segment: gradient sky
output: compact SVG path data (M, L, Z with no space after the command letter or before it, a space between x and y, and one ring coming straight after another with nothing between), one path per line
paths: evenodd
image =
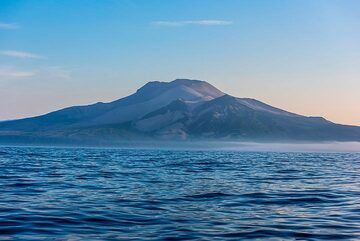
M252 97L286 110L309 116L321 116L338 123L360 125L360 0L272 0L202 0L154 1L144 0L88 0L34 1L0 0L0 120L12 119L37 115L68 106L110 101L130 94L147 82L153 80L168 81L178 78L189 78L205 80L227 93L240 97Z

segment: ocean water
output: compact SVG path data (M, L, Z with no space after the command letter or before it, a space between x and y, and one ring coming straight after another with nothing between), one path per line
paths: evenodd
M112 149L0 147L0 240L252 240L360 240L360 153L310 153L210 151L154 150L146 149Z

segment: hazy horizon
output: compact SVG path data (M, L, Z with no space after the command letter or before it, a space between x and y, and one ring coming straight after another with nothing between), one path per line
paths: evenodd
M178 1L174 2L156 1L87 1L85 5L84 1L4 1L0 4L0 121L40 115L70 106L112 101L131 94L150 80L169 81L180 78L205 80L227 94L239 97L251 97L285 110L308 116L321 116L331 121L342 124L360 125L360 80L360 45L360 2L348 0L342 1L249 1Z
M311 142L274 142L228 141L223 141L205 140L201 141L197 140L187 141L170 141L152 140L150 141L126 141L110 145L102 144L74 144L70 143L54 144L23 144L4 144L0 143L0 147L19 147L50 148L59 148L110 149L151 149L158 150L181 151L222 151L245 152L286 152L309 153L360 153L360 142L339 142L335 141Z

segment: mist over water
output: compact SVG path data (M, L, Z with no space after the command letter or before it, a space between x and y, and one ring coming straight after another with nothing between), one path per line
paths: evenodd
M220 151L245 151L276 152L321 152L325 153L348 152L356 153L360 152L360 142L278 142L280 143L272 142L250 142L228 141L160 141L142 142L137 141L133 142L128 142L120 143L116 146L112 147L125 148L167 150L191 150L195 151L197 150Z
M360 153L286 152L260 152L221 150L164 150L132 148L123 149L99 148L62 148L0 147L0 158L0 239L21 240L223 240L266 239L279 240L290 239L313 240L338 240L349 239L356 240L360 238L360 199Z
M279 152L332 152L360 152L360 142L333 142L313 143L309 142L299 143L285 143L287 142L279 143L272 143L244 142L227 142L223 144L221 143L215 143L213 146L214 149L218 148L223 150L242 151L263 151L272 152L270 151Z

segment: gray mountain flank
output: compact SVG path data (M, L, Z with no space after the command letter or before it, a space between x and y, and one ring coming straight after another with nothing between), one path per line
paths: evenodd
M360 127L336 124L321 117L307 117L276 108L255 99L234 97L224 93L205 81L182 79L178 79L170 82L149 82L131 95L108 103L100 103L84 106L76 106L67 108L36 117L10 121L0 122L0 142L36 142L47 141L54 142L79 141L114 142L132 140L151 140L155 139L166 140L249 140L282 141L294 140L299 141L360 141Z

